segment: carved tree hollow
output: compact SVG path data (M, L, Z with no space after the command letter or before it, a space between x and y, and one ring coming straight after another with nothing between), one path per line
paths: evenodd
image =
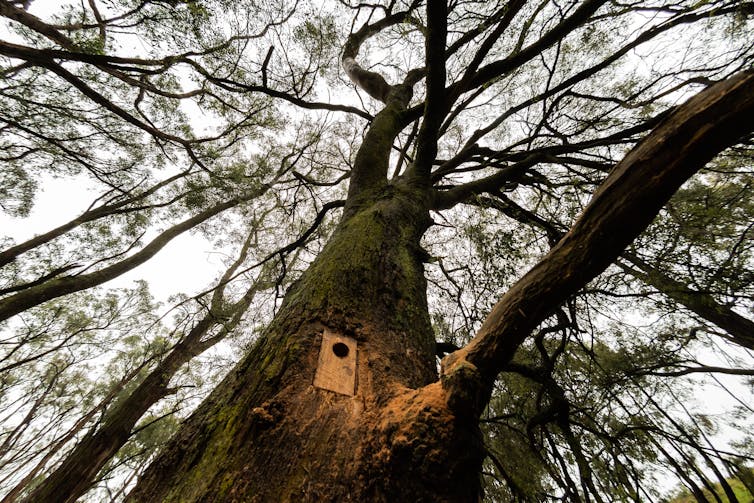
M341 358L345 358L349 353L349 349L347 345L341 342L336 342L338 343L333 344L332 348L333 352L337 357Z

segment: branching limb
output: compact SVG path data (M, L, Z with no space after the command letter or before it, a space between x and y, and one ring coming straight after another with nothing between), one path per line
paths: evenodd
M215 205L171 227L160 234L138 252L122 260L100 270L77 276L68 276L51 280L24 290L14 295L0 300L0 320L4 320L27 309L52 299L89 288L101 284L125 273L150 259L176 237L224 211L260 195L258 191L242 197L237 197ZM263 187L262 192L266 191L268 187Z
M366 92L373 98L386 104L392 87L383 76L378 73L366 70L359 65L356 60L361 45L370 37L389 27L403 22L419 2L414 2L409 10L387 16L372 24L366 23L356 32L351 34L346 41L341 58L342 67L353 83Z
M754 129L754 72L742 72L699 93L676 110L621 161L595 193L590 203L565 237L533 268L507 292L493 309L470 345L444 359L443 376L451 375L457 370L470 366L477 369L481 378L479 386L489 389L497 374L531 332L550 312L551 306L557 306L607 267L639 233L647 227L660 209L684 182L718 153Z
M427 34L425 38L425 50L427 65L427 95L425 100L423 118L417 139L417 153L411 169L408 174L409 178L421 185L428 185L430 169L437 154L437 144L439 131L449 106L446 100L445 89L446 75L445 60L446 56L447 20L448 12L446 0L437 0L427 3Z
M117 201L89 209L75 218L47 232L35 236L24 242L0 251L0 268L16 259L19 255L50 241L83 224L114 214L122 214L160 206L160 204L137 206L128 206L137 202L145 200L154 193L175 181L185 177L190 174L192 170L185 170L158 183L144 191Z
M635 266L634 268L618 260L617 265L633 276L656 288L661 292L699 316L713 323L727 332L733 342L754 351L754 322L740 315L729 308L721 304L708 294L691 289L684 284L669 277L634 254L626 251L621 255Z

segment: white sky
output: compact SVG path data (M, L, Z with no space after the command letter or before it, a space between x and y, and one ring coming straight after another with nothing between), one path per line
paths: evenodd
M103 285L108 288L123 287L130 287L135 280L145 279L149 281L151 291L157 300L166 301L169 296L180 292L195 293L208 287L222 266L220 257L213 253L212 244L199 235L187 232L175 238L153 258L140 266ZM56 178L43 181L35 199L34 207L29 217L23 218L14 218L0 212L0 235L10 236L18 243L66 222L83 212L95 197L93 193L85 189L82 183L83 178Z

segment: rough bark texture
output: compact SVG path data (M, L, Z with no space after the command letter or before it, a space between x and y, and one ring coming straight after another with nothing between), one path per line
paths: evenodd
M324 250L288 294L281 310L263 338L199 408L144 475L130 497L130 501L319 501L478 501L482 451L477 422L497 372L529 334L560 302L601 271L644 229L679 185L719 151L753 128L754 74L744 72L699 94L668 117L613 170L569 233L499 301L472 344L446 357L442 379L436 377L433 338L427 311L420 239L428 224L429 195L419 184L385 183L386 150L399 128L390 104L376 119L359 154L343 220ZM358 340L356 395L351 397L313 387L322 333L326 329ZM372 167L380 176L365 172Z
M151 466L129 498L136 501L476 501L481 454L475 417L460 417L451 413L436 374L433 336L427 312L420 237L430 222L423 199L403 188L388 185L373 203L344 220L314 264L288 293L281 311L263 338L190 419L158 460ZM322 333L325 328L358 340L356 396L351 397L313 387Z

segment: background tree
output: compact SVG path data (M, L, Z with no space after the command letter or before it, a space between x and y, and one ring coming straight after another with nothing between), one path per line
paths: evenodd
M732 0L526 1L339 2L101 1L65 5L0 0L3 25L0 122L0 204L7 216L29 216L38 190L52 177L74 180L94 197L72 220L23 241L5 237L0 255L0 320L2 324L0 468L4 500L259 501L476 501L483 492L490 501L660 501L660 483L673 473L698 501L720 500L715 487L736 502L731 476L749 485L753 322L751 133L754 128L753 3ZM147 284L106 290L104 285L153 258L176 236L193 230L226 257L224 269L208 288L171 297L168 310L150 296ZM312 386L324 330L354 338L358 344L354 397ZM724 418L697 412L693 393L706 385L729 393L739 407Z

